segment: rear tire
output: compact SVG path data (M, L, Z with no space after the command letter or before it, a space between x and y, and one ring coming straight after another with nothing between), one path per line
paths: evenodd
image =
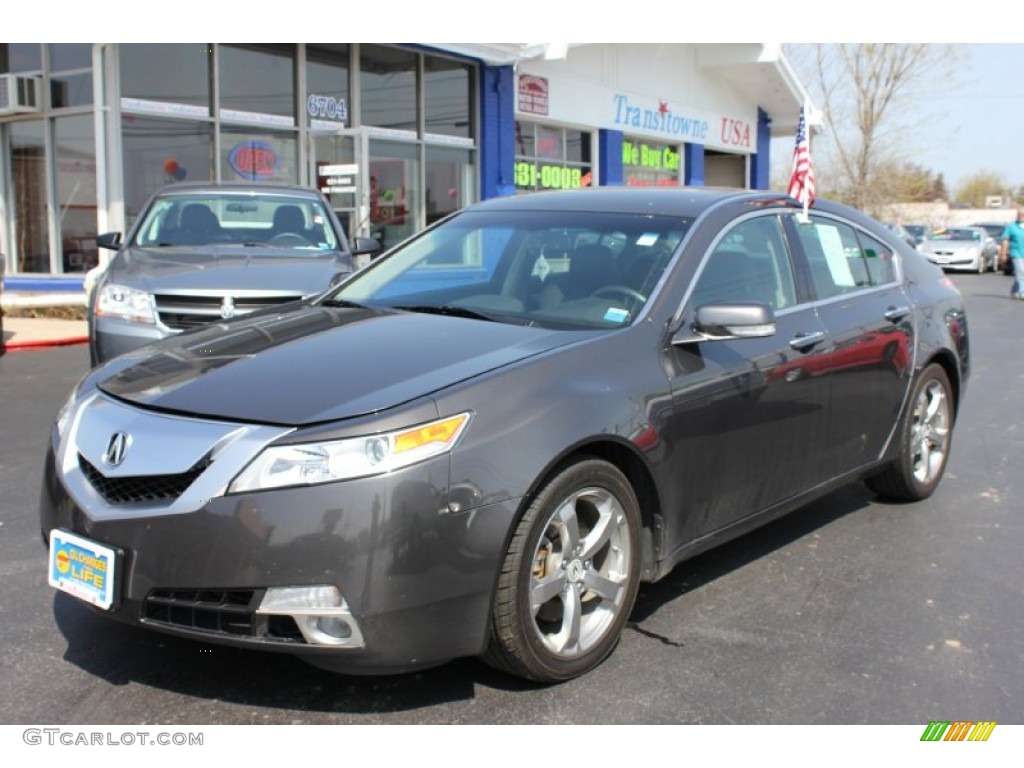
M940 365L933 363L924 369L915 386L895 438L899 441L898 454L895 460L880 473L865 480L866 485L881 497L898 501L918 501L929 497L941 481L948 458L951 445L953 422L952 388L945 370Z
M586 673L600 664L614 650L634 604L638 589L641 559L639 540L641 521L638 501L626 477L614 466L599 459L585 458L562 467L543 487L518 523L503 564L493 604L490 644L483 658L488 664L526 679L547 683L562 682Z

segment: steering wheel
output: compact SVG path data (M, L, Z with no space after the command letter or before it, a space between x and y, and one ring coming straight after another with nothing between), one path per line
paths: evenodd
M296 233L285 232L273 236L268 242L274 245L293 245L306 246L311 244L305 237Z
M615 284L602 287L590 295L593 297L599 297L603 295L616 296L623 296L636 301L642 306L647 300L647 296L632 288L622 285Z

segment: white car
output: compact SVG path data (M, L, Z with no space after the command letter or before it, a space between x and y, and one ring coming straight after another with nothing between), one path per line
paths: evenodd
M918 248L930 261L946 270L969 271L980 273L990 270L994 271L998 270L998 246L982 227L960 227L936 230L929 233Z

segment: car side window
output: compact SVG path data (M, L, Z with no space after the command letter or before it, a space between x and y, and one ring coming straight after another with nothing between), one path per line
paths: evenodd
M862 247L862 251L872 285L882 285L896 281L893 250L875 239L863 233L857 233Z
M854 229L850 226L833 220L811 217L809 224L797 222L797 230L806 255L814 288L818 298L828 298L860 290L873 284L865 253Z
M694 307L709 303L744 303L755 302L767 304L777 311L796 304L795 281L780 221L777 216L761 216L744 221L728 230L709 255L694 289L691 302Z

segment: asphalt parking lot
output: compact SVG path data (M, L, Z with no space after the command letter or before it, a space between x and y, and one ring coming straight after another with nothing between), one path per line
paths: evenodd
M619 649L596 672L561 686L537 687L503 676L471 658L406 676L371 678L330 675L289 657L203 645L108 622L47 585L36 509L44 450L52 417L89 362L85 346L15 352L0 358L0 600L0 723L107 724L313 724L568 723L675 724L738 723L927 724L931 719L985 719L1020 724L1024 710L1024 524L1024 473L1019 471L1024 451L1024 355L1021 348L1024 303L1008 299L1009 277L990 274L954 276L967 300L974 367L945 480L931 500L903 506L880 504L860 485L851 485L761 530L679 566L666 580L644 587Z

